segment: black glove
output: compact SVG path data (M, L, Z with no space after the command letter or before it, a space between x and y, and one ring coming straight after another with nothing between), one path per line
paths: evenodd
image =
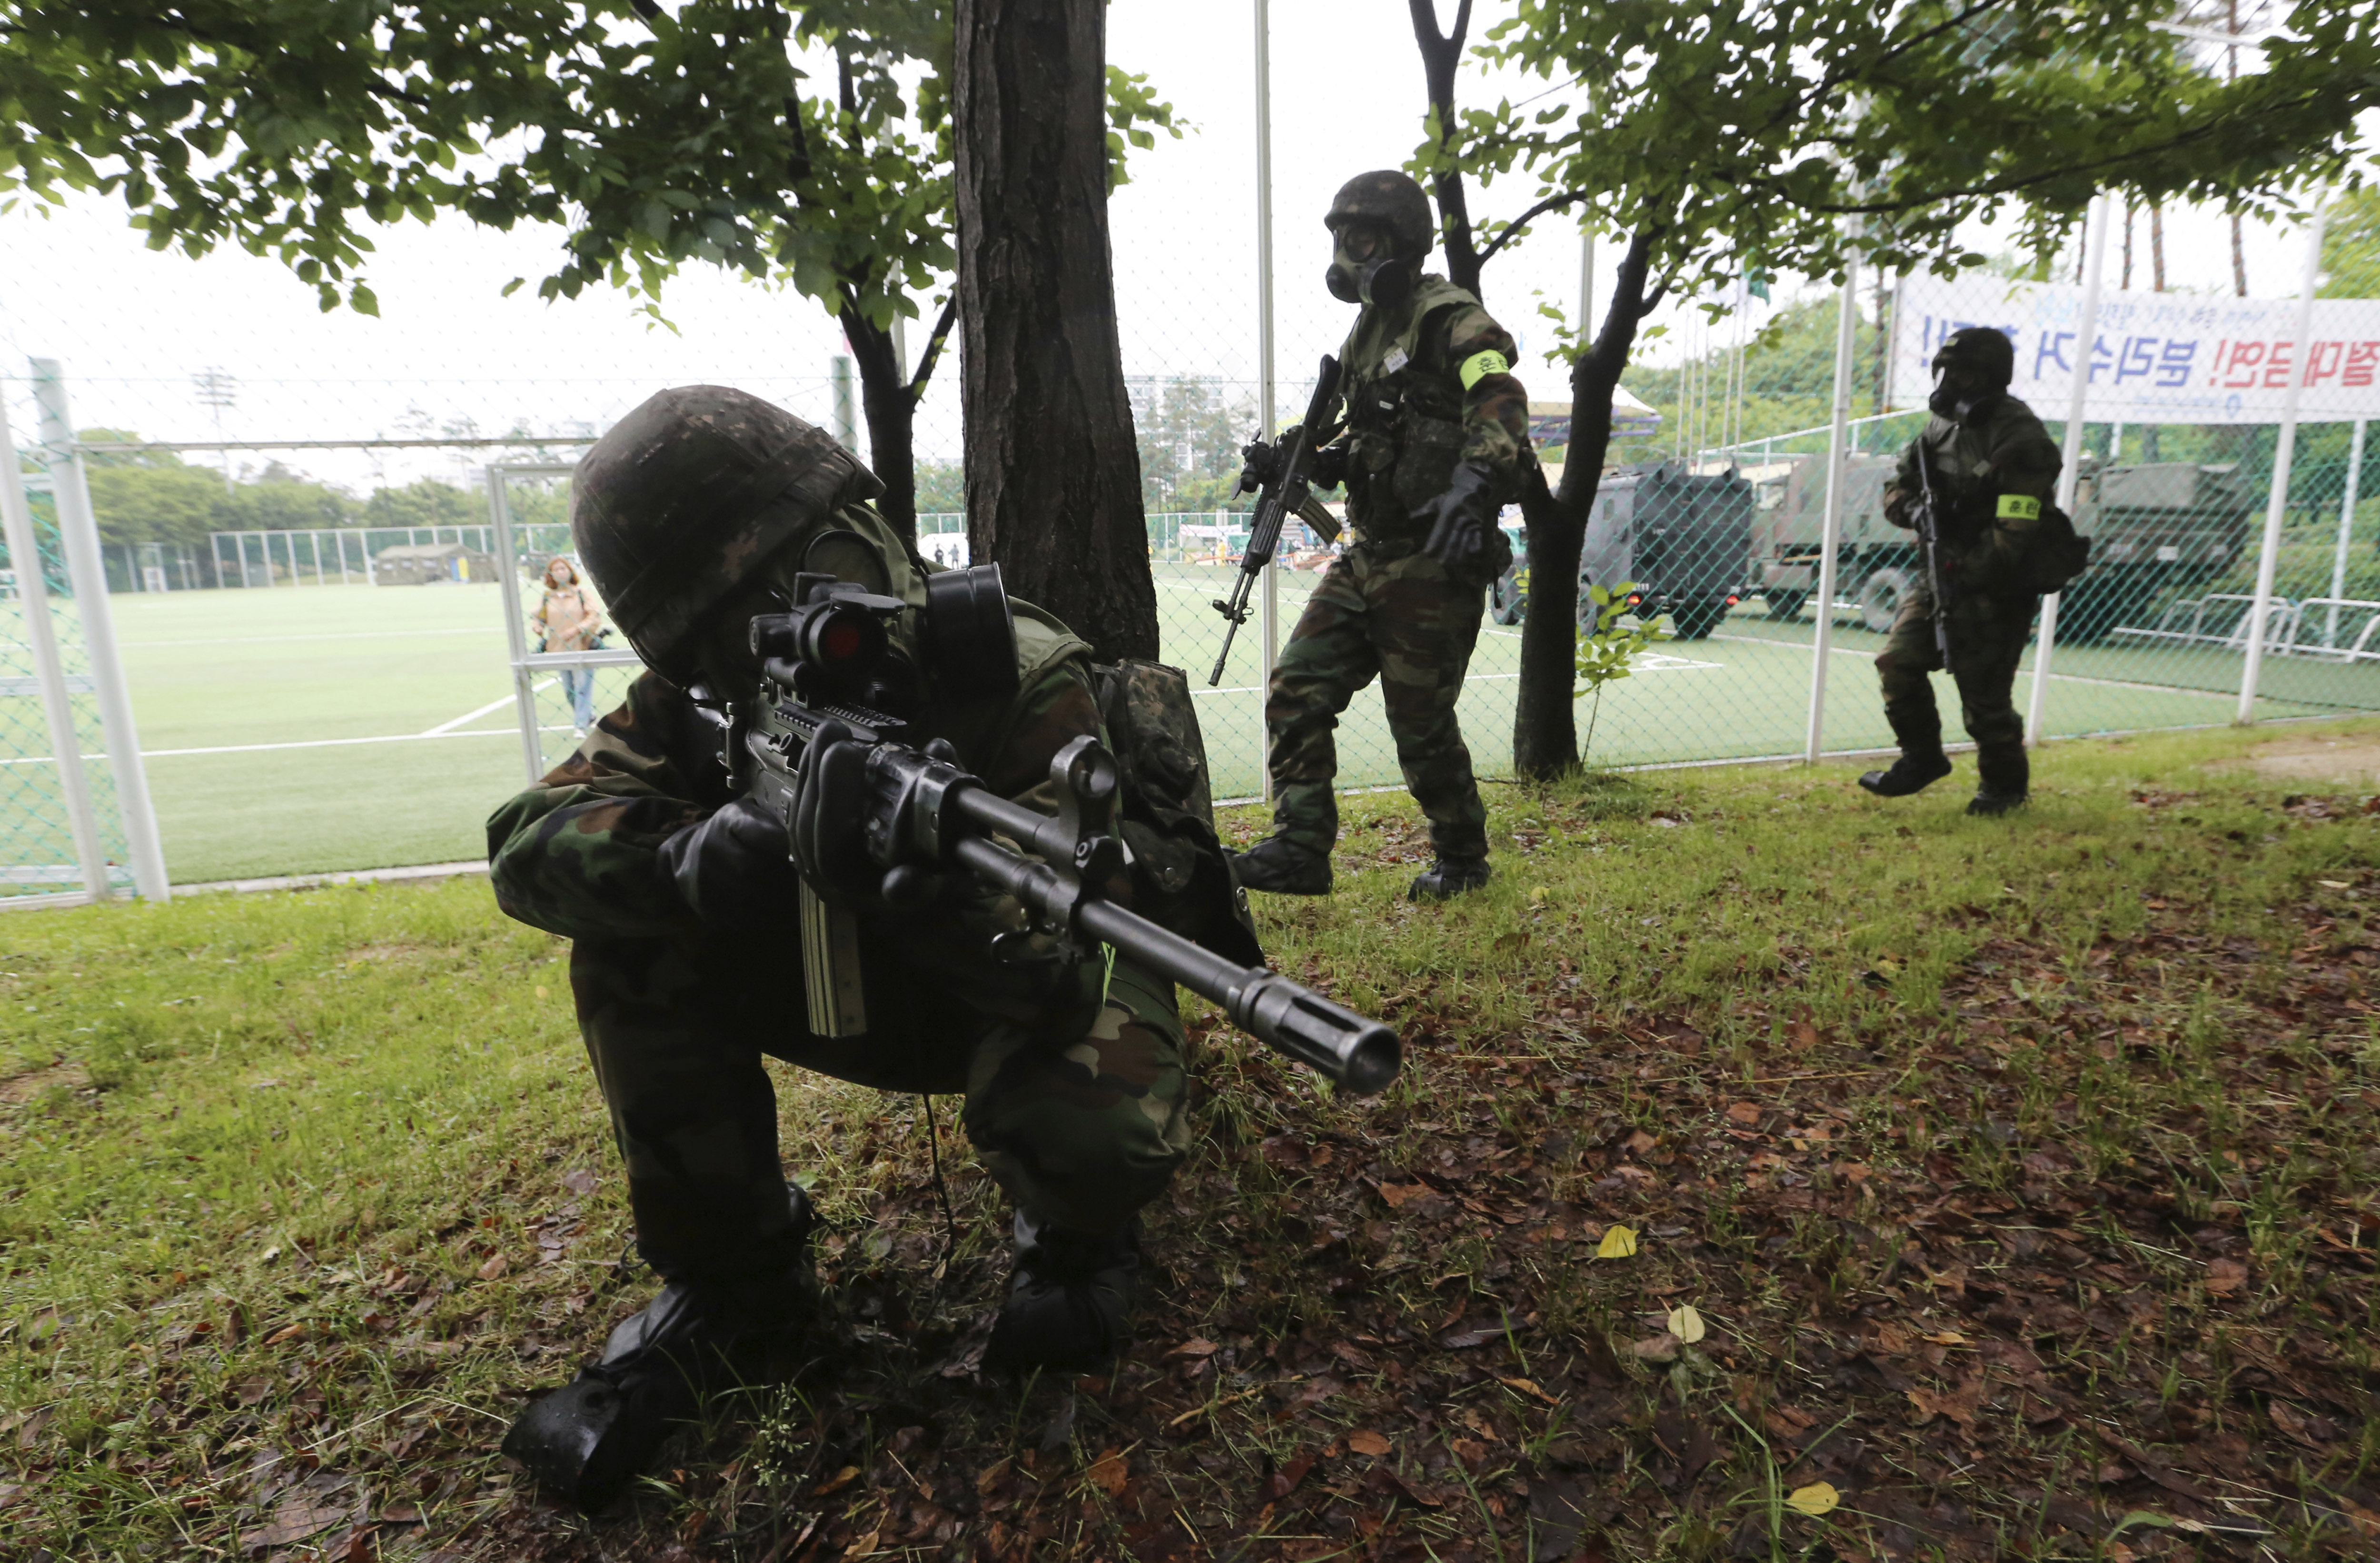
M883 875L868 856L865 846L868 747L855 740L850 730L838 721L822 722L805 751L795 775L790 813L793 860L803 879L828 900L844 902L875 894Z
M1309 485L1313 490L1325 491L1337 488L1345 482L1349 458L1349 448L1344 443L1334 443L1320 446L1315 451L1309 469Z
M1485 581L1500 575L1510 561L1510 546L1496 521L1501 507L1491 498L1492 476L1485 467L1468 460L1456 467L1449 488L1419 513L1432 522L1423 550L1457 580ZM1503 563L1488 568L1500 553Z
M701 821L667 836L659 849L661 866L688 907L707 922L724 927L767 926L789 921L795 915L797 874L789 854L787 832L770 812L747 799L737 799Z

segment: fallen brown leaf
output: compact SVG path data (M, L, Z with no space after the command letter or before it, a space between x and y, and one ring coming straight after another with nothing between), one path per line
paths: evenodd
M1363 1430L1349 1435L1346 1439L1347 1447L1352 1452L1376 1457L1389 1454L1392 1447L1390 1441L1377 1432Z
M1103 1451L1086 1472L1087 1479L1111 1498L1122 1495L1129 1480L1128 1464L1123 1455L1112 1448Z

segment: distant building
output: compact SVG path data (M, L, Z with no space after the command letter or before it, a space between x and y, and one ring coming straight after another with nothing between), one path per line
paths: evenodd
M498 568L493 556L458 543L395 545L373 555L374 579L378 585L428 584L441 582L495 581Z

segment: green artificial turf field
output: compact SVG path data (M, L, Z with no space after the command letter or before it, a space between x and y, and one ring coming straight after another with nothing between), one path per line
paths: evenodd
M527 775L512 708L500 596L493 585L414 588L322 587L115 596L112 603L171 875L178 883L472 859L484 855L480 822ZM1767 619L1755 598L1704 641L1664 642L1602 696L1590 759L1600 765L1634 765L1790 754L1803 746L1814 623ZM2060 735L2228 723L2240 657L2226 651L2111 645L2058 648L2054 657L2048 729ZM1260 791L1262 676L1258 623L1242 630L1219 686L1207 686L1223 625L1208 603L1228 590L1233 572L1222 567L1160 563L1157 571L1165 657L1191 672L1220 797L1246 798ZM1484 627L1461 714L1482 775L1505 771L1518 674L1519 629ZM2279 717L2380 707L2380 670L2275 658L2267 664L2263 715ZM1880 638L1847 625L1835 635L1825 742L1833 751L1888 744L1867 663ZM1397 786L1400 775L1377 691L1357 694L1339 729L1341 782L1350 788ZM539 697L545 760L557 760L573 742L560 690L546 686ZM1316 578L1289 572L1280 583L1279 634L1285 640ZM599 710L618 695L630 671L599 674ZM37 758L42 748L20 725L18 746Z

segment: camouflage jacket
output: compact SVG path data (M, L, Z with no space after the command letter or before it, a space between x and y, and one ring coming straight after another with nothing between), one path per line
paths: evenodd
M1893 485L1885 494L1887 518L1900 527L1913 526L1908 507L1923 492L1917 457L1921 445L1925 450L1945 540L1967 573L1985 585L2004 584L2020 577L2044 507L2052 503L2063 460L2059 451L2026 402L2004 397L1982 418L1959 422L1936 415L1902 453Z
M519 921L569 937L691 935L702 927L660 867L662 841L731 800L730 778L720 760L721 730L674 685L650 671L634 681L624 704L601 719L580 748L535 785L495 810L487 825L492 882L501 909ZM1018 693L1004 702L957 702L931 692L910 727L913 742L948 739L963 764L1000 793L1047 813L1056 810L1048 767L1056 751L1076 737L1102 733L1085 644L1044 611L1014 600L1020 680ZM1051 995L1038 978L991 962L987 948L993 934L1026 927L1020 905L961 879L927 910L862 910L863 930L887 941L910 968L958 983L984 1008L1025 1020L1045 1016L1053 999L1071 1008L1078 997ZM910 562L891 583L896 594L912 586L921 601L924 568ZM873 540L882 522L858 527L850 509L834 519ZM788 907L785 935L792 951L795 913Z
M1518 347L1473 295L1435 274L1421 277L1411 299L1397 308L1366 307L1341 349L1351 514L1364 538L1377 542L1417 539L1427 527L1414 513L1444 493L1459 462L1475 461L1495 475L1494 497L1502 503L1516 498L1534 455L1528 438L1526 392L1511 370Z

